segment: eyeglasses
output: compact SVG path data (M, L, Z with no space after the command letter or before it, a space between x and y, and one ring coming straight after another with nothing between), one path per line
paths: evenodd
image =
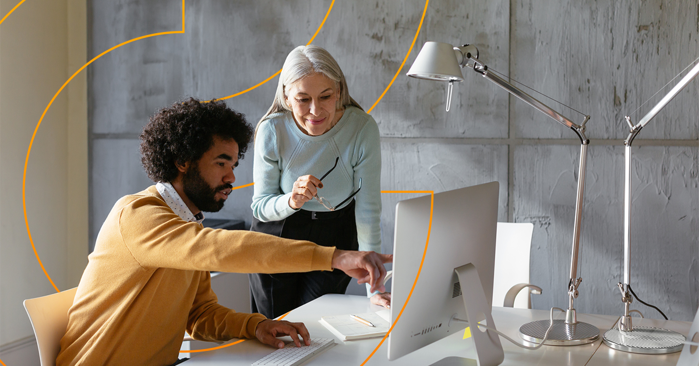
M348 196L347 198L337 205L333 206L325 199L317 194L314 197L320 204L330 211L335 211L339 207L340 207L347 202L353 197L361 190L362 184L362 178L359 178L358 189ZM319 179L322 182L323 179L335 169L339 160L339 157L337 157L334 166Z
M331 211L335 211L336 209L344 204L354 197L360 190L362 185L362 178L359 179L358 189L351 194L344 200L336 206L332 206L325 198L321 197L320 198L317 194L313 197L327 209Z

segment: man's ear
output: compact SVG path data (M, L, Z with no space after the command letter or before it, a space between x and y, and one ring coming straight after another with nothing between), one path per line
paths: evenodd
M176 162L175 164L178 170L182 173L187 173L188 170L190 166L190 162L180 163L181 162Z

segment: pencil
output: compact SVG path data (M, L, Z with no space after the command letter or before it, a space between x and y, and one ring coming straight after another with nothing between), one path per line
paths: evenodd
M375 327L374 324L362 318L355 315L350 314L350 317L356 321L360 322L361 323L370 327Z

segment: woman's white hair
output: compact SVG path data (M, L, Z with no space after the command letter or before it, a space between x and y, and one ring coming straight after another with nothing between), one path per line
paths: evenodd
M339 91L339 95L337 109L351 105L361 109L361 107L349 94L346 79L341 69L335 59L331 56L329 52L319 46L311 45L297 47L289 53L283 65L273 103L267 112L260 120L257 125L264 120L270 115L275 113L291 111L286 102L286 94L288 86L303 78L315 73L321 73L337 83Z

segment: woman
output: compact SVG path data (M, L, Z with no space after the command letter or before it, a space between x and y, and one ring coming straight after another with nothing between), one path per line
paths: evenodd
M380 214L381 210L380 187L381 151L379 131L376 122L350 97L345 78L338 64L327 51L317 46L298 46L286 58L272 105L256 127L254 158L253 230L289 238L304 239L326 246L335 246L339 249L373 251L380 252ZM326 293L344 293L351 279L339 270L328 272L297 273L276 275L250 274L253 312L259 312L270 318L275 318ZM390 307L390 293L369 294L372 303Z

